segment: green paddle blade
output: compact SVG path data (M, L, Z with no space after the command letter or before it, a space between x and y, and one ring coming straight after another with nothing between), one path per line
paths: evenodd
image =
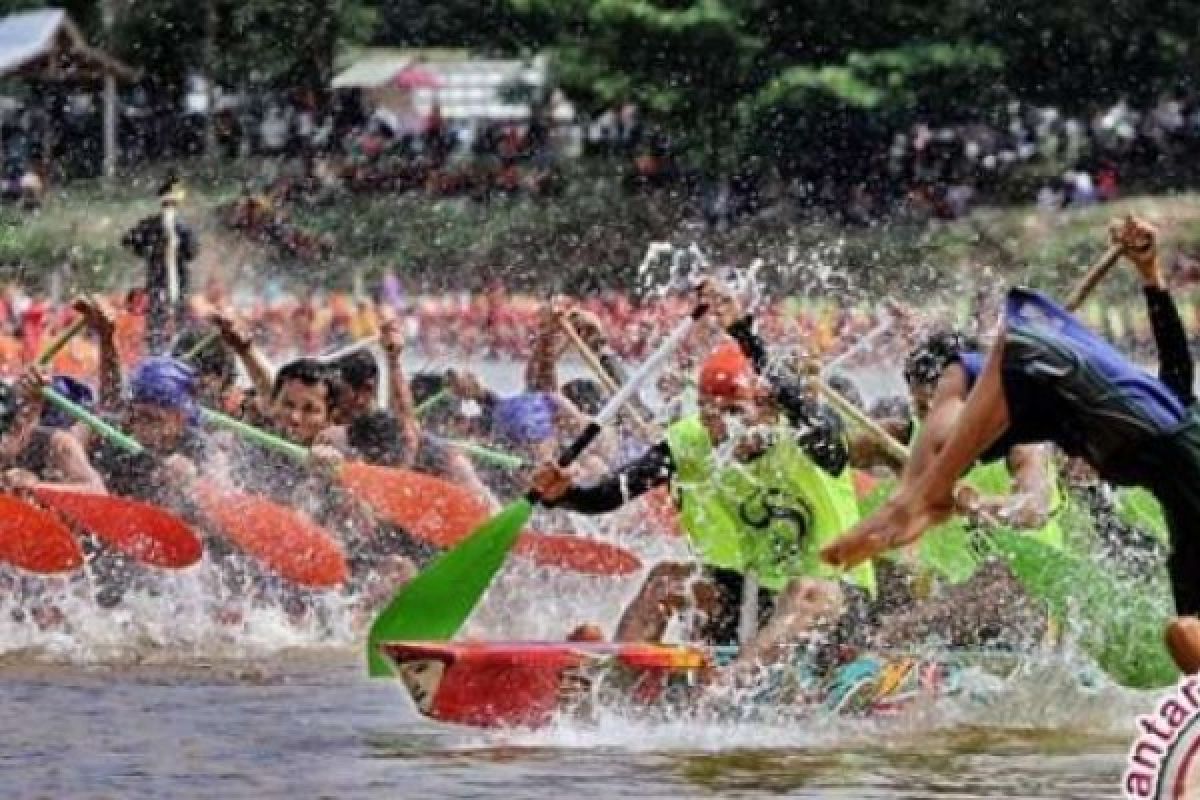
M524 498L511 504L484 524L457 546L443 554L401 590L387 607L378 615L369 632L367 646L368 668L371 677L392 676L392 669L378 650L380 642L394 640L438 641L452 638L465 622L504 563L519 534L532 516L533 504Z
M1027 592L1047 603L1056 616L1069 620L1080 647L1113 679L1124 686L1135 688L1155 688L1169 685L1178 679L1178 672L1163 644L1163 628L1172 613L1170 595L1165 580L1159 575L1152 580L1123 578L1092 559L1088 554L1056 550L1028 536L1007 530L993 532L989 538Z

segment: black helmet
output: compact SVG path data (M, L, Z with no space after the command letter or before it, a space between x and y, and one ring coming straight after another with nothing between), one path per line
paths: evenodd
M978 341L958 331L951 330L938 332L929 336L910 352L905 362L904 369L905 380L910 387L935 385L948 365L955 361L962 352L978 349Z

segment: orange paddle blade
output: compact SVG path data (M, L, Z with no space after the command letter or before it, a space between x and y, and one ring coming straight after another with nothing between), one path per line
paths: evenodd
M291 582L312 588L329 588L341 585L348 578L348 567L341 547L328 533L305 516L258 496L228 490L208 481L199 481L196 486L196 497L204 513L222 534L270 569Z
M631 574L641 568L641 562L634 554L623 548L609 543L577 536L544 534L532 532L523 532L516 542L515 551L530 558L540 566L549 566L591 575L616 576Z
M350 462L341 469L340 478L344 486L373 507L375 511L414 536L442 547L447 547L458 543L490 517L491 511L483 499L446 481L408 470L373 466L359 462Z
M169 568L183 568L196 563L202 555L202 543L185 523L158 507L125 498L76 492L40 486L34 492L35 497L44 505L60 513L122 552L149 566Z
M53 515L11 496L0 495L0 560L30 571L40 573L53 573L70 571L82 567L84 559L81 548L67 527Z

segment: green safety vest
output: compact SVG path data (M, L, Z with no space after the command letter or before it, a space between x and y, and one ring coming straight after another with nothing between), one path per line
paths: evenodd
M972 543L973 533L962 519L954 519L935 528L925 534L917 545L920 564L951 583L960 583L972 577L980 565L981 556ZM977 465L964 476L963 481L986 496L998 496L1010 494L1012 486L1012 476L1004 459ZM1042 528L1021 532L1025 535L1055 549L1063 549L1064 533L1059 521L1065 503L1056 472L1051 465L1052 496L1050 517ZM912 441L916 440L920 425L915 420Z
M875 590L874 572L869 562L847 572L823 563L818 551L858 521L859 515L849 470L834 478L818 467L788 435L783 436L751 463L717 465L710 436L697 414L670 425L666 436L675 470L671 486L683 528L705 564L742 573L753 570L761 586L778 592L794 576L845 578L873 594Z

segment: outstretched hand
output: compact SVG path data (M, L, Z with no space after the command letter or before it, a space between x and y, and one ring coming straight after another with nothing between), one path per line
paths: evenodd
M554 463L547 463L538 467L531 476L530 485L532 491L544 502L553 503L562 498L569 491L573 484L570 472Z

